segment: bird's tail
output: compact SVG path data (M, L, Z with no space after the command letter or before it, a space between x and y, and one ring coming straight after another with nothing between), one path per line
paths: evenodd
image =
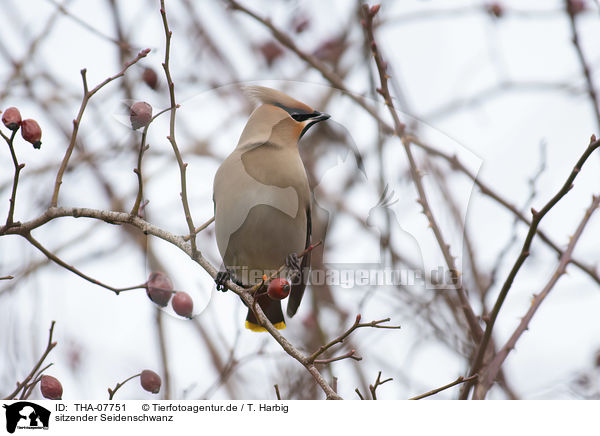
M286 327L282 310L281 301L271 299L266 294L258 298L258 303L270 322L278 329L285 329ZM260 325L252 309L248 307L248 313L246 318L245 327L251 331L260 332L266 331L266 329Z

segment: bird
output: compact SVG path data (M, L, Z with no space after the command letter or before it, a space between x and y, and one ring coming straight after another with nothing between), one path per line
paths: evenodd
M311 245L311 194L305 168L298 151L298 143L311 126L330 118L329 114L318 111L278 90L259 86L247 86L243 91L259 104L250 115L234 150L219 167L214 178L213 193L216 238L223 265L215 280L218 290L224 291L226 281L230 278L240 286L248 287L260 283L265 273L268 277L283 265L287 266L286 272L292 277L287 310L288 317L294 316L302 299L310 271L310 251L299 260L298 255ZM271 323L278 329L286 328L281 302L265 295L258 297L258 303ZM252 331L265 331L258 321L252 309L248 308L245 327Z

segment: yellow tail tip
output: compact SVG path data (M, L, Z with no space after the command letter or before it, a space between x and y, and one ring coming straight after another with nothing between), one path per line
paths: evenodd
M255 332L265 332L266 330L265 328L257 324L250 322L246 320L245 323L245 328ZM274 326L277 330L286 329L286 325L284 321L273 324L275 325Z

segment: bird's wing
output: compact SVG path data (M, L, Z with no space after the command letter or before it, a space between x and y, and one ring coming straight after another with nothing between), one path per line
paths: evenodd
M301 302L310 273L310 268L311 252L309 252L302 258L301 265L301 279L299 283L292 285L287 308L287 314L290 318L294 316ZM306 207L307 225L305 249L311 245L311 236L312 230L311 215L311 211L310 207Z

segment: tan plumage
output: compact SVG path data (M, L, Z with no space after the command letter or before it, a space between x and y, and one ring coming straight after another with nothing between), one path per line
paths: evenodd
M215 223L217 242L224 264L233 280L245 286L255 285L265 275L279 268L290 254L302 252L310 243L310 191L305 170L298 151L298 140L311 125L329 117L279 91L262 87L247 87L246 93L261 103L251 114L235 149L220 166L214 180ZM302 280L292 285L287 312L290 317L295 314L303 294L308 274L310 255L302 259ZM280 301L274 301L266 297L258 300L268 318L279 328L285 327ZM253 313L249 309L246 326L253 330L263 330L258 325Z

